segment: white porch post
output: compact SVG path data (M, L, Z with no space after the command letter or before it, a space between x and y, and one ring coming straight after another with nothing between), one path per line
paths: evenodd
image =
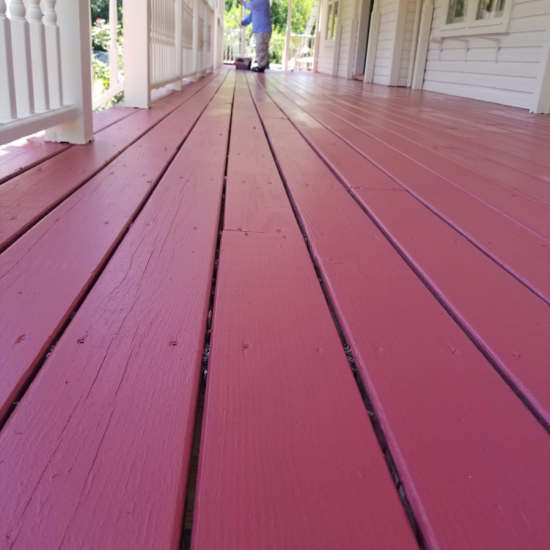
M533 96L533 105L529 112L536 113L550 113L550 28L548 28L546 34L537 79L535 85L535 90Z
M78 118L51 128L46 133L46 141L66 142L84 144L93 141L92 95L91 44L91 17L90 0L57 0L56 11L60 33L63 98L65 104L72 104L79 110ZM46 4L54 4L50 1Z
M412 89L421 89L423 84L426 63L432 22L432 18L434 7L433 0L424 0L418 38L418 42L415 59L415 64L412 81Z
M214 12L214 18L213 23L211 28L212 36L212 65L214 70L218 67L218 31L219 9L219 0L216 0Z
M124 18L124 39L125 43L124 54L124 62L125 70L124 81L125 105L129 107L148 108L150 104L150 73L151 69L150 48L150 24L151 20L149 0L123 0Z
M243 57L246 55L246 27L242 26L241 25L240 46L240 56ZM244 5L241 4L241 22L244 18L245 14L245 10Z
M367 54L365 65L364 78L364 83L370 83L373 81L378 39L380 22L380 0L374 0L373 9L371 15L370 30L368 39Z
M118 16L118 8L116 0L110 0L109 11L110 39L109 57L110 79L109 87L112 88L118 83L118 73L119 69L118 58L118 45L117 38Z
M397 17L395 25L396 25L396 30L392 46L390 62L390 69L389 86L398 86L402 55L406 21L407 17L407 10L408 0L398 0Z
M293 0L288 0L287 26L286 30L284 52L284 70L287 71L288 69L289 53L291 33L292 12L293 8Z

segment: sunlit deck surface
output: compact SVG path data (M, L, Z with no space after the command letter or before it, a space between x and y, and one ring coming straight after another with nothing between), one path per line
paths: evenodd
M408 550L543 550L550 539L550 117L493 104L302 73L253 74L223 69L158 100L149 111L116 107L97 115L95 141L86 147L44 143L41 137L0 150L0 285L1 293L0 434L0 549L138 550L192 548L198 550Z

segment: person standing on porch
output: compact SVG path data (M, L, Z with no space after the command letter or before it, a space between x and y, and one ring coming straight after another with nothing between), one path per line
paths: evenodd
M256 47L257 65L251 70L263 73L268 66L269 43L272 33L272 28L270 8L270 0L257 0L245 1L241 0L241 2L250 13L242 20L242 25L247 26L252 22L252 31L255 37Z

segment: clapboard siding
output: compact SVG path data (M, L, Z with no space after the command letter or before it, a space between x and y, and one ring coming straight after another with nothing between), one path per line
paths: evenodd
M498 46L479 36L475 36L460 40L449 38L430 42L424 78L423 89L525 108L530 108L541 59L542 48L547 30L550 24L550 0L514 0L507 34L493 35L501 41ZM447 0L436 0L432 23L432 37L444 25L447 6Z

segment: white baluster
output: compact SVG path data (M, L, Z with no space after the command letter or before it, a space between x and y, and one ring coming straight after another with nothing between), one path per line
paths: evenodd
M57 0L44 0L45 9L43 18L45 34L47 67L48 73L49 96L50 108L58 108L63 106L62 74L61 67L61 52L59 28L57 24L56 4Z
M9 11L11 22L11 29L14 77L15 81L15 88L17 96L17 116L20 118L33 114L35 110L34 105L30 42L29 31L29 26L25 16L26 12L24 4L21 0L11 0Z
M12 54L11 27L10 22L6 15L7 8L4 0L0 0L0 121L5 122L16 119L17 115L15 87Z
M40 0L29 0L29 5L27 9L27 19L29 26L32 64L33 84L35 107L36 112L43 112L48 111L50 107L49 94L47 64L46 52L45 29L42 21L43 15L40 6Z

